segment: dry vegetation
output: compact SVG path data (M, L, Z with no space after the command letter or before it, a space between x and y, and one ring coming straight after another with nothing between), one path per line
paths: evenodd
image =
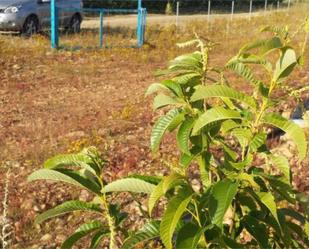
M5 165L10 165L9 206L8 213L9 223L14 231L12 238L13 248L56 248L75 227L67 226L67 220L75 218L76 224L87 218L77 215L63 217L46 223L39 227L33 227L32 222L36 214L74 196L84 200L92 197L76 189L69 191L64 185L47 184L42 182L29 185L25 180L27 175L35 169L47 158L57 153L69 151L76 151L87 145L98 145L108 162L105 175L111 179L115 179L133 172L164 172L166 163L173 163L175 156L167 138L159 155L151 155L149 148L149 132L155 118L149 99L143 98L146 86L155 81L154 71L164 67L169 59L183 52L176 48L175 43L191 38L194 31L217 42L219 46L213 51L212 63L221 66L238 51L240 45L261 35L257 32L260 27L267 24L278 25L289 25L293 33L308 13L308 6L293 9L289 12L272 13L262 17L253 17L250 22L248 19L236 19L230 24L227 19L218 20L207 28L207 22L193 22L178 30L173 26L160 27L156 26L148 27L146 34L147 42L141 49L116 47L111 49L97 50L84 49L76 51L50 51L49 40L44 36L39 35L27 40L18 36L0 36L0 165L0 175L0 199L3 200L6 169ZM300 165L292 165L295 175L294 182L299 190L308 192L308 159ZM303 86L309 82L309 52L307 47L305 58L306 63L305 67L297 71L290 80L291 85ZM110 42L116 43L133 37L133 32L119 29L109 35ZM74 37L74 42L81 44L94 41L95 35L90 32L81 37ZM246 90L246 83L232 75L231 83L242 89ZM140 214L138 210L133 210L132 220L135 227ZM295 101L291 99L289 106L282 106L282 110L289 112L295 105ZM295 161L289 149L285 146L286 153L290 153L291 161ZM300 42L305 37L296 34L296 39Z

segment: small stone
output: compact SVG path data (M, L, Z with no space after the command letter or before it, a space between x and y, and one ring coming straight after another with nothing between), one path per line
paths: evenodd
M195 192L199 192L201 188L201 184L200 183L197 179L193 179L191 183L192 185L192 187Z
M79 196L79 200L82 201L86 202L89 201L90 196L89 192L85 190L81 190L81 192Z
M45 234L42 238L41 236L41 241L50 241L52 239L52 235L50 234Z
M68 138L76 139L85 137L86 135L84 131L73 131L75 132L71 132L67 134L63 137Z
M34 206L33 209L35 212L39 212L40 210L38 206Z
M56 236L56 241L61 243L65 241L66 240L66 236L62 234L60 234Z

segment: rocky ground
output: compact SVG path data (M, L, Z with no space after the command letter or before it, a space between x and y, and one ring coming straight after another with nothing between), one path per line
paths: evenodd
M33 170L38 169L44 160L58 153L78 151L85 146L94 145L99 148L107 162L104 172L107 180L114 180L134 172L163 174L167 171L164 161L174 161L177 156L172 136L167 137L159 154L153 155L149 149L150 130L158 113L153 112L150 99L143 97L148 84L156 81L154 74L155 70L164 68L168 60L183 52L175 47L176 41L185 40L192 36L193 30L198 30L216 41L220 41L220 45L213 51L212 64L221 65L236 52L241 44L248 40L260 36L251 29L266 23L253 19L250 24L246 21L229 26L229 34L226 33L226 22L219 22L209 31L203 31L204 23L198 24L195 29L189 26L181 32L172 27L159 28L154 26L149 32L146 45L140 49L123 48L95 51L65 51L51 52L48 41L44 36L38 36L28 40L18 37L0 36L0 161L2 165L0 169L0 199L4 201L5 191L8 195L7 220L9 227L12 248L58 248L61 243L77 226L89 217L78 214L65 216L45 223L40 226L33 226L33 219L37 214L66 200L73 198L85 200L92 199L88 193L62 184L39 182L29 184L25 179ZM309 174L309 166L308 157L304 162L297 163L293 152L293 148L289 141L274 142L273 146L289 157L294 175L294 186L301 191L308 192ZM298 70L290 81L291 85L302 86L309 83L309 68L307 63L305 67ZM127 207L131 212L131 226L138 228L141 215L133 203ZM271 17L275 25L283 19L296 25L302 18L282 16ZM246 92L250 88L233 75L231 81ZM292 100L283 107L287 112L293 109L296 103ZM7 192L5 186L8 167L10 169L8 177L8 187ZM83 241L79 248L85 248ZM4 204L0 206L2 213Z

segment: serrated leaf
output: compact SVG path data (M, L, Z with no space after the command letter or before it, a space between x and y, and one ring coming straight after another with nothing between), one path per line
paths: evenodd
M195 53L184 55L179 56L170 62L170 65L168 69L172 71L185 70L189 71L187 72L193 71L191 72L201 71L203 66L202 61L202 57L200 53L199 52L195 52Z
M281 48L283 45L280 38L276 36L268 40L267 39L261 48L260 53L260 54L264 55L263 56L273 51L273 50Z
M199 156L197 158L197 162L199 166L200 175L202 182L203 186L206 188L208 188L211 184L211 182L209 178L209 174L208 170L210 165L211 155L209 152L204 152Z
M227 86L221 85L216 85L204 86L198 85L200 86L195 87L195 91L190 100L192 101L196 101L202 99L210 98L215 97L228 98L232 99L237 100L246 104L254 109L256 109L256 103L254 99L250 96L244 94L239 91L235 90L234 89Z
M275 68L273 79L275 82L285 78L292 72L294 68L297 64L297 58L296 54L294 50L288 47L286 48L284 48L282 52L282 55L276 64L276 70Z
M223 219L225 214L237 192L238 188L238 183L236 182L232 182L231 180L225 179L215 184L213 187L211 194L209 206L209 212L211 219L212 224L216 225L220 228L222 228Z
M176 246L176 248L183 249L196 249L200 239L204 230L197 225L191 222L185 224L179 231L177 235Z
M287 208L282 208L278 210L278 214L279 212L285 216L289 216L294 219L298 221L302 224L305 224L306 220L306 218L299 212L295 210Z
M65 214L69 212L78 211L86 211L100 213L102 214L103 210L100 207L100 205L96 204L89 203L76 200L73 200L62 203L54 208L50 209L36 217L35 222L37 224L39 224L43 222L48 219Z
M262 119L262 122L273 126L277 127L287 133L287 134L294 142L297 147L299 155L299 159L302 160L306 157L307 149L307 143L305 135L303 130L296 124L292 121L288 120L277 114L273 113L266 113Z
M91 241L90 248L91 249L95 249L99 248L100 244L100 243L104 237L108 236L109 235L109 231L104 230L102 231L98 231L93 237Z
M159 232L160 222L158 221L151 221L143 226L143 228L125 240L123 245L122 248L123 249L129 249L133 248L138 244L155 238L160 236L160 230Z
M190 155L182 153L179 160L179 163L183 168L187 168L190 164L194 158L195 157L194 155Z
M172 238L176 227L181 217L185 211L187 206L191 200L192 196L192 191L186 188L185 189L181 189L179 193L168 202L167 208L163 216L160 226L160 236L163 243L167 249L172 249Z
M242 148L244 148L248 145L250 140L251 140L252 136L252 134L250 130L249 129L241 128L234 128L231 133L238 141Z
M251 152L256 152L261 146L265 144L267 136L267 134L263 132L259 132L261 133L257 133L250 142L249 144L249 148Z
M177 135L177 143L180 150L182 152L186 154L190 155L189 146L189 139L194 123L195 120L190 118L188 119L186 119L180 126Z
M247 230L255 239L258 243L261 249L262 248L270 248L269 244L268 243L268 233L265 225L261 223L255 218L251 216L245 216L242 221L244 225Z
M161 83L167 87L172 91L173 91L175 95L181 98L183 97L183 94L181 86L176 82L172 80L163 80Z
M247 64L254 64L261 65L269 72L273 71L272 70L272 64L262 56L255 55L251 54L242 54L241 56L237 57L237 60L242 63Z
M123 178L125 179L120 179L115 181L108 184L102 189L102 193L115 192L124 192L143 193L150 194L154 189L157 186L140 179L134 178Z
M226 68L227 68L234 71L234 72L238 74L248 81L256 85L260 83L260 81L256 79L255 78L250 68L246 65L245 64L238 61L234 59L233 59L226 64Z
M72 248L75 243L82 238L95 231L99 229L101 229L105 228L103 224L102 223L98 221L93 221L95 222L86 223L80 226L69 238L65 240L61 247L61 249L68 249Z
M154 176L148 175L141 175L137 174L133 174L131 175L130 175L126 178L134 178L142 180L155 185L159 184L163 178L161 176L157 176L153 175Z
M169 91L169 88L164 85L160 83L154 83L150 85L147 90L145 94L146 96L150 95L154 93L156 93L160 91Z
M161 142L163 136L170 125L177 117L181 113L177 110L179 109L172 109L164 116L160 117L153 127L151 135L151 150L155 152L159 149L159 146Z
M200 73L196 73L192 72L193 73L186 73L173 78L173 80L177 82L177 83L182 85L190 83L191 80L193 80L201 78L201 74Z
M174 131L183 121L185 118L185 114L186 113L182 112L178 115L177 115L169 125L167 129L170 132Z
M279 224L279 220L278 217L276 204L275 199L271 192L257 192L256 194L258 195L259 199L268 209L274 217L278 222Z
M162 181L156 186L150 195L148 202L148 208L150 216L151 216L152 211L156 203L162 196L166 194L166 192L178 185L185 184L185 178L182 176L178 174L175 173L168 176L164 177Z
M180 105L184 104L183 102L175 98L168 96L164 94L159 94L154 98L153 107L156 110L160 108L164 107L168 105Z
M49 159L45 162L44 161L43 167L47 169L52 169L64 167L69 166L76 166L87 169L88 170L95 174L100 174L100 169L94 162L92 158L91 158L87 155L81 153L78 153L74 154L64 154L58 155Z
M100 194L101 187L96 183L89 179L85 178L83 174L72 170L64 169L56 169L52 170L48 169L41 169L34 172L29 176L28 177L28 181L43 180L61 181L64 182L80 187L85 188L97 194Z
M285 178L286 182L287 183L289 184L291 179L290 178L290 170L289 163L286 157L282 156L279 156L269 155L269 159L270 159L273 165L280 169L280 170L283 174Z
M222 120L233 119L242 119L241 115L237 111L226 109L222 107L215 107L204 112L197 120L193 128L193 135L197 134L198 131L205 126L211 123Z

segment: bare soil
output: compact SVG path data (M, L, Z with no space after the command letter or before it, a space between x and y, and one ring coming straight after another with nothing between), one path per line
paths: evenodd
M163 174L168 170L164 163L177 160L177 152L174 148L172 136L167 137L162 146L159 154L153 155L149 149L150 131L157 114L153 112L150 99L143 96L148 85L157 80L154 74L155 70L164 68L168 60L184 52L174 46L177 41L184 41L193 37L193 31L198 30L200 34L211 38L220 43L213 53L211 63L222 66L237 51L242 43L261 36L256 30L266 23L289 23L294 31L303 18L303 12L298 12L298 17L281 14L268 17L266 21L254 17L250 23L247 19L238 21L229 27L229 34L226 30L227 22L218 20L208 31L203 22L177 30L173 27L153 27L146 32L147 41L145 46L139 49L129 48L117 48L101 50L51 51L49 47L49 40L43 36L37 36L27 40L17 36L0 36L0 162L2 162L0 169L0 199L3 201L5 174L10 165L8 215L12 233L12 248L58 248L61 243L81 222L90 217L77 214L64 216L35 227L32 221L37 214L70 198L92 199L87 193L64 185L41 182L28 184L25 178L34 170L40 168L43 161L58 153L77 151L86 146L93 145L98 147L108 162L104 173L107 180L112 180L137 172L149 174L153 172ZM283 141L275 146L283 145L283 153L289 153L291 165L295 174L294 184L300 191L308 192L309 165L307 159L303 162L297 163L293 151L293 146ZM289 83L294 86L303 86L309 84L309 68L308 64L296 71ZM233 74L228 74L233 85L249 93L250 87ZM141 217L132 203L131 227L137 228ZM296 103L291 99L288 104L281 107L287 112L291 111ZM302 40L304 36L298 35L297 44ZM86 243L82 242L79 248L86 248ZM309 54L306 50L305 61L309 60ZM89 34L85 34L81 39L86 39Z

